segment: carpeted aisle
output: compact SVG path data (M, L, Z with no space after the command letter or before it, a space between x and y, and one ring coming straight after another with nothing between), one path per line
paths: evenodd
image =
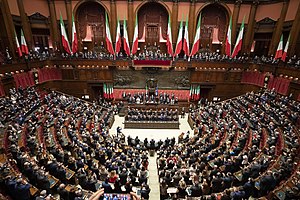
M152 138L156 141L161 140L159 139L164 140L168 137L169 138L175 137L177 143L178 137L180 133L190 131L191 135L194 132L191 130L187 121L187 114L185 118L179 118L180 125L180 129L124 129L124 124L123 126L124 118L125 117L120 117L117 115L115 115L115 121L113 125L110 130L111 135L112 134L116 134L116 131L118 126L122 128L122 131L126 137L129 135L134 139L137 135L142 142L147 137L149 142ZM156 162L156 152L155 154L152 158L149 153L149 177L148 182L151 190L150 195L150 200L159 200L160 198L160 194L158 172Z
M148 183L151 190L150 195L150 200L159 200L160 198L160 194L159 181L158 172L156 164L156 153L155 156L151 157L149 157L149 174Z

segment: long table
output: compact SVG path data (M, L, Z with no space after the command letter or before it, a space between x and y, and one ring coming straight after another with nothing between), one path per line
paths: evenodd
M141 129L179 129L179 125L180 125L179 121L144 121L125 121L124 124L124 128Z

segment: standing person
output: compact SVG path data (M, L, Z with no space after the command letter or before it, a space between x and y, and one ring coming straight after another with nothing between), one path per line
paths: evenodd
M185 118L185 109L186 108L182 107L181 112L181 118Z
M184 180L182 180L179 182L179 186L177 188L177 198L181 198L185 199L188 194L187 194L186 190L187 186Z
M168 199L169 198L169 194L167 193L168 185L167 185L165 180L164 179L160 185L160 199L163 200Z
M141 198L147 200L149 199L149 194L151 190L149 186L150 185L145 184L147 185L142 186L141 193Z

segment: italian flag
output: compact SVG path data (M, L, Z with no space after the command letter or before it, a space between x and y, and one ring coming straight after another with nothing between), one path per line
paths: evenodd
M196 35L195 36L194 41L190 55L191 56L195 55L199 49L200 43L200 32L201 28L200 30L201 24L201 14L200 14L197 27L196 31Z
M133 41L132 48L132 54L135 54L137 52L138 46L138 19L136 14L135 26L134 31Z
M231 55L231 37L232 21L232 17L231 15L229 25L227 33L226 41L225 46L225 51L226 55L230 57Z
M196 100L199 100L200 98L200 85L197 86L196 96Z
M124 27L123 25L124 35L123 42L125 53L128 55L126 56L130 56L130 50L128 36L126 22L126 20L124 20Z
M193 97L193 86L191 85L190 89L189 98L192 99Z
M21 28L21 49L22 53L23 53L27 55L29 54L28 49L28 48L25 37L24 36L23 30Z
M196 86L193 87L192 95L192 99L195 100L196 100Z
M111 36L109 26L107 12L105 16L106 18L106 30L105 28L106 32L106 43L108 52L113 55L114 53L114 52Z
M65 28L64 24L61 13L60 16L60 25L61 29L62 43L63 47L67 53L71 54L71 51L68 39Z
M168 21L167 36L167 44L166 42L168 54L172 56L173 54L172 38L171 30L170 17L169 15Z
M107 98L109 99L113 99L114 98L113 91L113 85L111 84L106 84L107 88Z
M106 100L107 96L107 87L105 83L103 85L103 96Z
M22 56L22 52L21 49L17 36L16 31L15 34L15 41L16 39L17 50L20 58Z
M114 99L113 84L111 84L110 91L110 95L111 99Z
M78 49L78 42L76 29L74 20L74 16L72 13L72 54L76 53Z
M286 58L289 45L290 37L290 36L289 34L288 40L285 46L282 56L281 60L284 62L285 62Z
M183 38L182 40L183 36L182 34L183 30L183 21L181 21L179 30L178 37L175 50L174 55L175 56L179 54L180 54L182 48Z
M279 42L275 56L275 59L281 58L282 57L283 49L283 35L281 35L280 42Z
M190 52L189 51L189 38L188 33L189 35L188 30L188 19L186 20L185 31L183 43L183 51L184 51L186 56L189 56Z
M120 51L121 45L122 38L121 40L120 24L119 19L117 19L117 24L116 39L115 48L115 52L117 55Z
M236 42L235 46L233 50L231 58L232 57L233 57L237 56L239 51L240 51L242 47L242 43L244 28L244 21L245 17L244 16L240 29Z

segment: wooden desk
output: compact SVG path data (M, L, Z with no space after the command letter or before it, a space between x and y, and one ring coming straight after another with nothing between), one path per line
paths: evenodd
M125 121L124 124L124 128L144 129L179 129L179 125L180 125L179 121L162 121L164 122L158 121Z
M35 196L39 190L35 187L33 186L30 187L30 192L31 196Z
M57 184L59 180L56 178L50 175L48 175L48 178L50 183L50 187L51 189Z
M75 186L71 185L68 184L65 188L69 193Z
M66 179L69 180L74 176L75 172L66 167L65 166L66 174Z

